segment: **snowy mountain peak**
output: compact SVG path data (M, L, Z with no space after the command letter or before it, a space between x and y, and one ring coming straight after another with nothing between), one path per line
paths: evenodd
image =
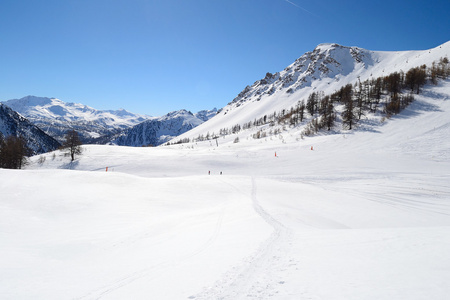
M311 52L307 52L310 53L328 53L331 51L336 51L348 49L355 48L361 49L357 47L349 47L340 45L336 43L323 43L318 45L317 45L315 49Z
M52 103L53 98L42 97L38 97L30 95L19 99L14 99L18 107L20 105L24 107L35 106L43 106Z
M356 47L348 47L335 44L321 44L315 48L312 52L308 52L295 61L291 66L294 70L303 71L303 78L309 75L313 79L328 77L333 77L339 74L347 74L353 71L358 64L368 65L372 63L367 50Z
M164 118L166 117L169 118L185 116L193 116L193 113L184 109L180 109L182 110L174 111L170 112L166 114L166 115L162 117Z
M316 48L316 49L320 48L318 49L325 48L329 48L339 46L341 45L334 43L323 43L319 44Z
M303 55L282 71L274 74L268 72L264 78L255 82L252 86L248 86L230 103L238 107L251 98L259 102L264 97L270 96L281 92L291 94L300 89L311 86L314 81L326 78L333 79L337 76L345 76L358 69L365 68L374 64L374 60L370 54L370 51L356 47L349 47L329 43L318 45L314 50Z
M59 111L55 108L58 106L60 100L52 98L44 97L38 97L30 95L19 99L14 99L3 102L6 105L11 108L15 111L29 118L38 117L44 113L44 107L52 107L54 112L49 111L44 114L49 115L53 115Z

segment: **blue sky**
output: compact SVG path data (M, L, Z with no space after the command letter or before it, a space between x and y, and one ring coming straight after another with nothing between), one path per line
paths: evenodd
M264 77L267 72L279 72L307 51L312 51L318 43L331 42L374 50L421 50L435 47L450 40L450 1L368 1L231 0L116 0L1 0L0 8L0 101L31 95L58 98L67 102L78 102L100 109L113 109L124 108L133 112L157 116L183 108L193 111L225 106L246 86Z

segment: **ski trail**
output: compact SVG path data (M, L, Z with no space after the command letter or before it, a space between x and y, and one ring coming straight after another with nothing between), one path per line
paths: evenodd
M263 242L255 253L254 253L240 265L227 272L224 276L211 287L196 295L189 296L188 299L203 300L212 299L231 300L248 298L259 299L267 299L277 295L279 286L286 282L280 277L275 277L272 273L281 274L273 270L287 270L292 261L287 254L291 244L290 241L292 237L290 230L266 211L260 204L257 197L257 188L256 179L252 176L252 189L251 196L253 208L257 214L273 227L273 231L269 238Z
M287 230L285 226L282 223L275 219L268 213L262 208L258 201L257 196L257 190L256 181L254 177L252 177L252 203L255 210L266 222L274 228L275 232L276 235L279 236L283 230Z
M218 217L214 231L210 237L196 249L174 260L168 260L155 265L126 275L100 288L98 288L88 293L83 296L74 298L75 299L100 299L115 291L136 281L144 277L148 279L156 278L160 272L158 271L169 268L202 253L204 251L216 240L220 232L225 214L226 206L224 205Z

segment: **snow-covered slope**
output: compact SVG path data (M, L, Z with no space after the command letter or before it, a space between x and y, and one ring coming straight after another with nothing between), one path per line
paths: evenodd
M251 299L317 299L336 300L447 299L450 292L450 205L450 80L423 87L423 91L409 107L386 121L376 130L317 136L303 140L286 132L265 140L243 139L237 144L229 137L219 138L219 146L209 141L152 148L89 145L73 163L59 151L32 158L27 171L0 170L0 293L4 299L220 299L228 300Z
M318 46L311 52L306 53L283 70L274 74L269 73L262 79L247 87L234 99L218 113L215 117L178 138L194 138L200 135L204 135L208 132L218 134L221 129L243 124L276 112L293 107L301 100L306 100L309 94L313 92L323 92L329 95L348 83L354 84L359 81L386 76L394 72L407 71L412 68L424 65L430 66L441 58L450 56L450 41L433 49L418 51L399 51L393 52L371 51L356 47L347 47L335 44L322 44Z
M49 136L25 118L5 105L0 102L0 134L5 138L9 136L23 137L26 141L27 145L33 152L35 154L43 153L55 150L61 145L56 140Z
M104 135L111 135L119 131L133 126L147 119L149 116L134 114L122 109L114 111L110 110L101 111L82 104L74 103L67 103L55 98L29 96L19 99L14 99L2 102L27 118L47 133L60 141L64 141L64 136L67 130L74 129L78 131L84 141L87 142Z
M192 129L213 117L217 112L216 108L212 110L204 110L194 114L186 110L182 110L171 112L164 116L150 119L122 132L110 142L114 144L124 146L146 146L150 145L155 146L162 144L183 133Z

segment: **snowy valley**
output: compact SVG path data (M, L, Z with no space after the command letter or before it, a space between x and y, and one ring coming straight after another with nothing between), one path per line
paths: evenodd
M304 131L314 116L295 126L265 123L222 135L223 129L248 122L295 106L313 92L334 93L346 85L433 63L450 54L450 42L427 51L377 52L331 44L320 45L279 73L271 74L247 88L211 119L173 139L171 144L151 148L102 145L84 145L82 154L73 162L59 150L31 157L26 170L0 170L0 241L0 293L3 299L193 299L447 299L450 292L450 152L450 79L443 79L423 85L413 101L399 112L385 117L378 111L365 115L351 131L340 124L307 137ZM254 138L262 130L272 133Z

